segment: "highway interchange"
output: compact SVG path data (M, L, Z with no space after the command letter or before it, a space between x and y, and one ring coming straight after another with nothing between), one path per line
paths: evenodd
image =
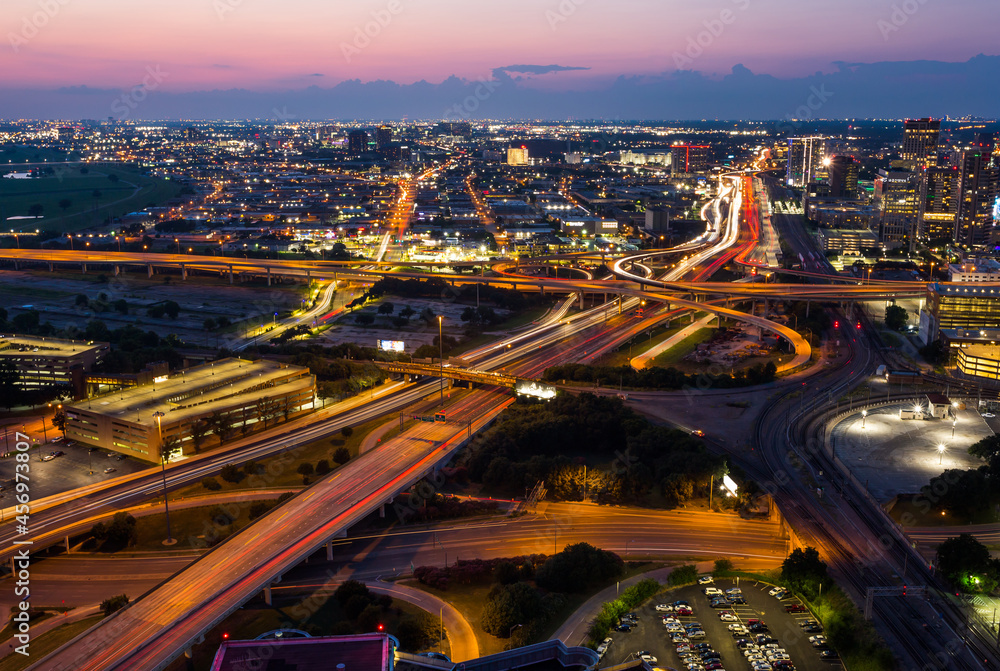
M392 498L445 453L439 446L462 434L437 435L428 427L423 446L396 444L358 459L221 545L126 609L44 661L36 668L57 669L163 668L214 623L364 514ZM456 281L490 281L563 292L618 295L620 300L566 317L561 313L526 332L465 355L478 369L502 369L532 378L552 364L585 359L590 352L618 338L623 328L640 330L681 309L717 313L773 331L792 344L796 355L787 370L800 369L810 358L809 344L794 331L765 318L712 302L697 302L697 296L722 296L726 302L749 299L847 301L920 294L924 287L918 283L853 285L708 283L698 281L728 260L752 264L748 257L756 243L759 202L745 194L753 191L753 177L733 174L713 205L707 233L689 247L669 250L669 255L687 254L669 274L656 280L646 271L636 275L633 268L667 252L639 255L614 263L615 281L519 277L448 277ZM842 478L804 433L804 426L830 392L838 395L864 380L881 360L866 329L848 338L851 355L845 364L805 378L812 401L807 408L791 397L802 382L779 382L780 395L756 422L754 441L759 448L753 460L740 457L740 465L774 494L777 505L799 537L820 548L855 599L863 599L866 587L897 585L905 563L914 584L936 585L935 580L880 510ZM875 599L875 621L903 659L906 668L998 668L988 633L977 628L963 629L964 614L938 597L930 603L899 597ZM93 514L154 497L159 488L157 477L140 475L104 486L95 486L84 496L55 497L32 515L36 532L58 537L67 528ZM342 413L317 417L290 436L264 436L239 452L241 460L267 455L408 405L432 390L425 383L395 387L371 403ZM172 489L199 480L233 459L229 454L213 454L170 469L168 484ZM339 268L344 277L392 273L389 267L357 269L293 263L280 272L318 274ZM801 469L824 471L839 494L820 506ZM160 255L107 259L113 254L102 254L104 264L190 264L192 259ZM466 397L466 412L483 404L498 411L503 402L496 392L478 391ZM63 259L55 252L20 251L18 260L82 263L81 255ZM640 299L667 304L654 318L635 318L627 313ZM337 517L319 521L304 497L326 496ZM218 258L204 267L220 262L260 272L260 261ZM13 534L8 530L0 536L5 557L11 555ZM363 508L355 487L340 487L345 482L364 483ZM275 524L293 510L300 525ZM805 464L789 460L789 448L796 450Z

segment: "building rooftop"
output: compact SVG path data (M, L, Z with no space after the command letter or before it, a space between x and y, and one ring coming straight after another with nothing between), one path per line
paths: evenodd
M164 413L163 423L183 421L190 417L200 417L217 408L221 410L238 403L238 399L247 395L258 395L261 390L281 383L292 374L309 369L267 360L252 361L230 358L182 370L168 377L156 378L152 384L115 392L74 404L68 408L95 410L147 426L155 426L154 412ZM311 384L311 375L301 377L300 385L305 386Z
M335 636L289 639L282 640L226 641L219 647L210 671L243 671L249 669L286 670L327 669L334 671L343 663L345 671L389 671L393 657L393 650L388 636L383 633L351 636Z
M67 356L95 349L107 348L109 344L100 342L67 340L36 336L12 334L0 334L0 356L6 356L27 351L35 352L36 347L38 355L61 356Z
M987 296L1000 296L1000 284L990 284L978 283L974 284L964 283L935 283L928 285L930 289L939 294L963 294Z

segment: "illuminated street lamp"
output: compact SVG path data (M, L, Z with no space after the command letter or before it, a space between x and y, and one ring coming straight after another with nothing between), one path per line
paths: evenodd
M166 520L167 537L163 544L168 545L176 544L176 540L172 538L170 526L168 500L165 475L165 462L168 455L164 453L162 442L162 431L161 418L166 414L160 411L157 411L152 414L157 423L159 443L158 441L158 449L160 454L161 468Z
M443 389L443 315L438 315L439 331L439 363L440 385L440 394L441 404L443 405L444 400Z
M943 444L939 444L937 450L938 448L939 456L939 465L943 464L942 463L943 457L943 453L947 447Z
M866 422L867 414L868 414L867 410L863 410L862 412L863 422L862 429L866 428Z

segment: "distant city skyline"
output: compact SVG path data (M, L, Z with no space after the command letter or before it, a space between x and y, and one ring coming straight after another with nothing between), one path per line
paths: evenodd
M804 5L793 0L715 0L697 3L595 0L514 0L501 4L471 5L453 0L370 0L355 3L291 0L279 4L239 0L151 0L147 2L6 0L0 54L0 118L121 116L120 108L103 114L116 96L139 92L143 105L127 105L129 118L269 117L288 106L298 118L396 117L442 116L438 106L452 107L463 81L473 90L480 81L514 85L517 95L461 111L468 118L508 115L558 117L575 116L656 118L741 117L740 108L758 109L752 97L729 101L728 111L709 101L701 107L685 107L672 98L704 92L710 96L742 95L732 80L752 73L767 87L840 76L856 64L911 64L899 77L917 77L916 86L948 85L969 74L953 68L981 54L996 54L994 26L1000 23L1000 3L984 0L933 3L928 0L824 0ZM852 107L840 102L842 116L874 116L886 89L884 80L851 83ZM348 97L360 91L378 98L395 89L407 107L362 105ZM611 94L640 95L632 112L586 98ZM782 118L801 104L791 98L761 115ZM916 110L921 113L988 114L978 109ZM925 91L928 103L948 104L935 91ZM550 110L538 108L541 99L553 105ZM952 68L943 80L939 68Z

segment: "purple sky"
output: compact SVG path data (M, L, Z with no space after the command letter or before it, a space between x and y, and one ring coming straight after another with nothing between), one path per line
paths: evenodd
M0 16L4 44L0 45L0 89L51 89L69 85L121 90L141 83L150 67L165 73L158 85L165 93L240 88L266 92L318 86L331 87L346 79L441 82L451 75L470 80L489 78L494 68L519 64L566 66L585 69L530 75L525 85L568 90L602 88L619 75L653 75L683 68L723 75L739 62L754 72L785 78L833 71L833 61L870 62L919 60L964 61L978 53L997 54L996 26L1000 24L1000 2L990 0L528 0L472 2L464 0L45 0L56 10L46 13L40 0L3 0ZM354 38L367 25L374 34L367 44ZM688 51L690 40L699 40L706 46ZM373 22L377 13L386 19L384 27ZM694 56L677 62L677 54Z

